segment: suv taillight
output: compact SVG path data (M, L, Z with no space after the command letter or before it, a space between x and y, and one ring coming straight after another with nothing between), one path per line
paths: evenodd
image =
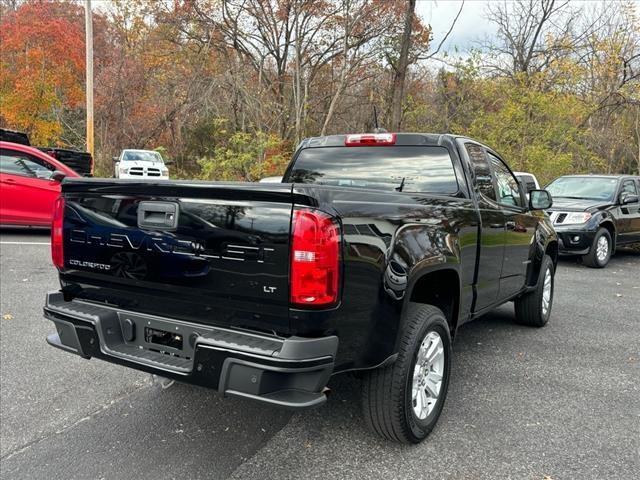
M63 226L65 203L64 199L61 195L55 202L53 214L53 219L51 229L51 249L52 261L55 267L59 269L64 269L64 263Z
M297 307L327 307L335 305L338 299L340 264L340 228L334 218L325 213L310 209L294 209L291 246L290 281L290 303Z

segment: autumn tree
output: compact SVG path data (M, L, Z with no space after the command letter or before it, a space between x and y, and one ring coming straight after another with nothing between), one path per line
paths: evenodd
M524 149L533 142L557 145L546 154L529 155L526 160L534 168L542 168L543 164L561 163L559 159L573 149L574 155L569 163L571 171L590 172L605 171L610 172L630 170L629 159L636 156L637 137L632 126L639 100L640 60L639 22L632 4L623 2L578 8L566 1L550 0L519 0L511 3L489 4L487 18L498 26L498 35L495 41L485 46L484 65L497 78L509 78L512 83L509 89L518 89L520 103L529 113L527 118L531 119L541 114L541 107L558 116L556 121L544 119L548 131L554 131L558 125L566 125L566 130L556 131L556 140L543 136L536 136L527 143L526 138L520 138ZM503 119L511 134L519 129L507 119ZM543 101L541 106L532 101L526 106L526 99ZM555 112L556 105L564 105L564 109ZM560 119L568 116L571 120L565 124ZM551 170L557 173L561 168ZM533 126L531 132L538 130Z
M30 134L33 143L46 145L51 143L58 144L68 143L80 145L77 129L69 121L71 112L81 107L84 101L84 16L82 8L74 4L53 2L27 2L17 7L7 9L0 22L0 44L2 48L0 59L0 123L4 126L24 130Z
M405 2L399 2L398 6L402 21L397 23L401 26L401 30L393 30L389 38L389 47L385 53L386 60L391 68L393 76L389 97L389 127L394 131L401 131L403 116L403 108L405 100L405 90L410 66L414 65L419 61L424 61L434 58L440 51L444 43L451 33L464 7L464 0L461 4L456 16L451 23L447 32L440 40L436 48L429 52L433 38L431 26L424 24L420 18L416 17L415 12L416 0L409 0Z
M453 20L443 35L434 37L431 26L416 14L412 0L111 0L106 8L99 3L94 10L94 52L97 173L112 174L111 157L124 148L158 148L175 162L171 175L212 179L256 180L262 176L281 173L297 142L303 137L372 130L374 105L383 127L399 131L450 132L474 136L500 151L512 166L534 172L544 181L567 172L630 172L640 169L640 36L637 6L631 2L577 4L559 0L523 0L487 4L486 21L494 23L497 35L462 58L439 55L457 20ZM84 143L84 21L82 5L75 1L1 0L0 5L0 125L29 131L34 142L82 147Z

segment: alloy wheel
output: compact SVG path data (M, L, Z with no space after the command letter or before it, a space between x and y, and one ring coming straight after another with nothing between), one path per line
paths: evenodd
M442 387L442 382L444 374L445 358L445 352L443 343L439 333L432 331L425 336L420 346L414 367L412 383L412 406L414 413L418 419L423 420L432 412L439 398Z
M549 311L550 307L552 292L552 279L551 272L549 268L547 268L544 278L542 297L542 312L545 317Z
M603 235L598 238L596 246L596 256L599 262L604 262L606 259L609 252L609 242L607 238Z

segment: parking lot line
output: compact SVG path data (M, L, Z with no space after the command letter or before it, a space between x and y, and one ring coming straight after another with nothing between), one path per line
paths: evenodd
M8 241L0 241L0 244L13 245L50 245L50 242L28 242Z

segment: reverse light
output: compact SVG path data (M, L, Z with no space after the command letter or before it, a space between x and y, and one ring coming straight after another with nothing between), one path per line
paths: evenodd
M335 219L327 214L317 210L307 209L295 209L293 213L292 227L290 277L290 301L292 305L299 307L328 307L337 303L339 284L340 232L339 226Z
M396 133L378 133L376 134L351 134L346 136L345 142L345 146L384 146L395 145L396 141Z
M573 224L582 224L587 222L591 217L591 213L585 212L569 212L565 218L562 222L562 225Z
M64 268L64 244L63 227L65 203L64 199L61 195L56 201L54 207L52 224L51 229L51 251L52 261L55 267L59 269L59 270Z

